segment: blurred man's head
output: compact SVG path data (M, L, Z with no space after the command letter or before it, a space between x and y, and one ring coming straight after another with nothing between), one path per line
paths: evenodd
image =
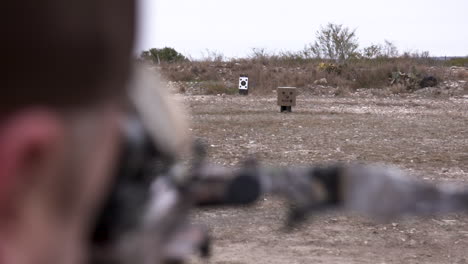
M56 0L34 1L30 0L20 1L12 0L2 4L0 20L2 38L0 49L2 55L0 109L0 263L73 263L80 259L83 242L87 234L86 230L107 185L119 143L118 123L121 113L121 100L124 96L130 65L134 28L134 0L88 0L72 1Z

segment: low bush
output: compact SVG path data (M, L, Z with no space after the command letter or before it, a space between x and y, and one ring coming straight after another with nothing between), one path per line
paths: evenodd
M467 67L468 67L468 56L466 57L453 58L446 61L446 65L450 66Z
M204 94L210 95L225 94L233 94L237 93L238 90L234 87L230 87L223 83L224 82L214 81L210 81L202 83L200 85Z
M297 59L293 54L273 55L268 56L261 53L250 58L236 59L225 61L218 60L200 61L186 61L171 63L162 63L160 67L163 75L167 80L174 81L206 83L206 93L213 94L225 93L230 94L237 93L237 85L240 75L249 75L250 94L269 94L278 87L285 86L291 86L301 88L311 88L317 85L339 87L350 91L361 88L382 88L390 86L392 73L399 72L414 75L421 79L430 76L435 77L440 83L445 79L466 79L466 71L447 74L448 68L444 66L444 61L437 64L432 60L428 66L423 59L403 57L396 58L380 57L372 59L364 58L350 60L344 64L335 65L332 61L312 59ZM314 84L314 82L323 78L327 80L326 84L320 83Z

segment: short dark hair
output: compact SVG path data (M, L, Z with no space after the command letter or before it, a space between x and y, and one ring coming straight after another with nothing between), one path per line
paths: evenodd
M135 0L45 0L41 1L31 0L7 0L2 5L0 18L1 38L0 44L1 62L0 77L1 75L0 114L31 105L41 105L62 108L68 108L87 105L124 92L131 65L135 20Z

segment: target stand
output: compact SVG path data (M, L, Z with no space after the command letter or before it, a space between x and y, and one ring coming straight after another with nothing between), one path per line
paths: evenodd
M295 87L278 87L277 90L277 103L279 107L280 105L280 112L292 112L292 106L296 106L296 102L297 90Z
M247 75L240 75L239 80L239 94L244 95L248 95L249 85L249 79Z

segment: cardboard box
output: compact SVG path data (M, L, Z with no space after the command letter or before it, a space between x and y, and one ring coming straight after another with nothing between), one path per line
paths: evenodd
M278 106L296 106L296 102L297 90L295 87L278 87L277 90L277 94L278 98L277 102Z

